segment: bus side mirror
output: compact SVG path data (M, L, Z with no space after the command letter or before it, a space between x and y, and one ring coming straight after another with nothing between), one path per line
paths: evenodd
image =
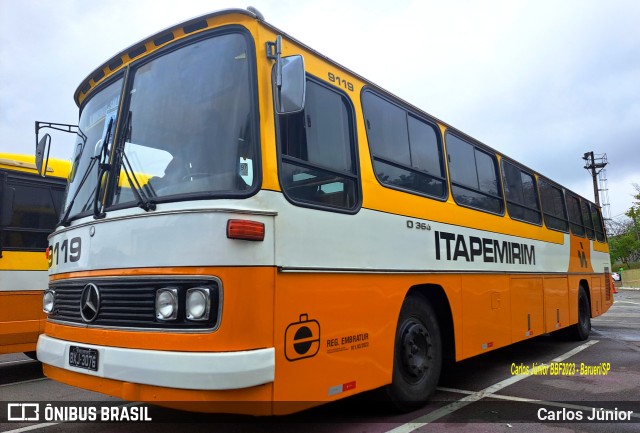
M281 65L281 84L277 91L277 96L276 109L279 114L286 114L298 112L304 110L306 87L306 80L303 56L299 55L294 56L284 57L280 59Z
M51 138L50 134L45 134L38 142L36 146L36 153L35 160L38 173L43 177L45 177L48 163Z

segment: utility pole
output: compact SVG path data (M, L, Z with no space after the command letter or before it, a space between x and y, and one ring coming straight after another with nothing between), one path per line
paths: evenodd
M607 164L606 160L600 159L600 162L596 162L594 157L594 153L595 152L591 151L584 154L582 159L586 161L585 169L590 170L592 175L595 200L596 205L600 206L599 192L597 180L598 174Z

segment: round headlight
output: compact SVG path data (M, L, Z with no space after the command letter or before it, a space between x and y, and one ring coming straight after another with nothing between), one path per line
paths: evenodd
M197 288L192 288L187 290L186 301L186 311L188 320L209 320L210 302L210 289L205 287L199 287Z
M55 293L53 290L45 290L43 296L43 309L44 313L49 314L53 311L54 307Z
M177 289L173 288L168 288L164 289L159 289L156 293L156 317L160 320L172 320L176 319L178 310Z

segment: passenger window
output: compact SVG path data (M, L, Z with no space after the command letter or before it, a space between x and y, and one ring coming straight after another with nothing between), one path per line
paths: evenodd
M590 214L589 205L585 200L581 200L581 210L583 221L584 222L587 236L590 240L595 238L593 223L592 219Z
M502 190L498 176L497 163L495 156L488 153L450 133L446 133L446 142L449 161L449 168L453 197L458 204L497 214L501 214L503 210Z
M3 189L13 189L13 195L12 213L6 226L1 227L0 245L7 250L15 249L37 251L44 251L48 245L47 237L55 228L60 216L62 202L64 194L64 184L61 180L59 185L54 185L38 179L38 183L30 181L25 178L15 178L7 176L6 180L0 188L0 197L3 197Z
M435 125L410 113L399 106L367 90L362 97L362 101L367 135L371 150L375 174L379 182L391 187L437 198L445 198L447 193L442 148L439 131Z
M596 239L601 242L605 242L606 238L600 211L595 205L591 204L590 207L591 208L592 220L593 221Z
M505 191L505 195L507 203L507 209L511 218L540 225L542 221L535 179L533 175L524 171L503 159L502 167Z
M348 101L343 95L312 80L307 80L305 108L302 112L279 116L280 160L280 181L286 196L293 202L299 205L347 211L354 211L359 205L359 187L355 148L355 132L352 109Z
M539 184L541 201L545 225L549 228L561 231L568 232L568 223L566 209L562 190L551 184L544 179L540 179Z
M585 230L580 207L580 202L579 198L570 193L567 193L567 202L569 218L570 226L572 233L578 236L585 237Z

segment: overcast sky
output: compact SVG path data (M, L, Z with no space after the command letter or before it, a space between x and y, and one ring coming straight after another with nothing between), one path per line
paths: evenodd
M414 105L586 197L593 200L592 176L584 168L583 153L590 151L608 156L607 174L611 217L622 215L632 204L633 184L640 181L640 0L542 0L524 1L472 0L361 1L339 0L98 0L0 0L0 151L30 153L34 151L34 120L77 124L78 112L72 95L82 80L111 56L158 31L198 15L225 8L255 6L271 24ZM51 153L54 157L70 158L73 136L56 133Z

